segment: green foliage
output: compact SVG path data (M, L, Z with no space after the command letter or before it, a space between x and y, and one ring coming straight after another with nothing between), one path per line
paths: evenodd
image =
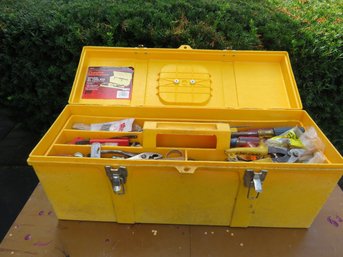
M280 49L287 50L290 54L293 68L304 107L311 115L339 150L343 152L343 112L342 108L343 104L342 78L343 72L343 53L342 48L343 44L342 7L341 1L330 0L312 1L303 0L298 1L270 0L276 8L277 16L275 21L265 25L260 29L265 33L263 37L264 45L269 49ZM275 40L277 34L281 35L278 40Z
M0 0L0 94L0 105L10 107L17 111L16 115L33 129L45 130L50 125L67 102L82 47L86 45L113 46L135 46L142 44L148 47L178 47L183 44L189 44L194 48L217 49L250 49L285 50L289 52L304 106L338 148L343 149L342 86L342 7L334 1L235 0L231 1L219 0L210 1L202 0L152 0L148 1L102 0L24 0L18 1Z

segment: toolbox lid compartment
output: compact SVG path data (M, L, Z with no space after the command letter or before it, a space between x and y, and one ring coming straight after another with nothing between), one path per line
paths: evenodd
M281 51L245 51L223 50L195 50L186 45L176 49L121 48L105 47L84 47L82 53L69 100L70 104L112 105L127 106L171 107L176 106L190 108L223 108L246 109L302 109L302 105L287 52ZM105 80L104 77L94 75L102 69L114 69L113 77L109 79L113 83L98 83L96 90L109 90L106 96L93 94L93 96L85 89L86 80L99 79ZM124 81L122 85L114 84L119 80ZM128 72L121 69L131 69L133 73ZM89 72L94 72L92 77Z

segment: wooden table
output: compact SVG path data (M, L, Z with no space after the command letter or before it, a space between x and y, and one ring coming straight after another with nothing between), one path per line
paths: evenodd
M131 225L101 222L58 221L44 192L39 184L0 245L0 257L21 256L78 257L110 257L114 256L127 257L167 257L171 256L190 257L273 257L284 257L288 256L297 257L303 256L320 257L343 257L343 192L337 187L317 217L310 229L247 228L238 228L207 226L136 224Z

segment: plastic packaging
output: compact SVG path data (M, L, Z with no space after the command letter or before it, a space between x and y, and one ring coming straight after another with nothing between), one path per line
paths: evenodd
M302 162L307 163L323 163L327 160L326 159L325 155L323 154L325 146L324 144L318 136L314 127L310 127L306 129L306 132L301 135L300 138L303 144L305 149L305 153L301 156L299 160Z
M132 131L132 127L134 120L133 118L129 118L131 119L127 119L116 121L104 123L95 123L90 125L90 130L93 131L114 131L127 132Z
M313 153L318 151L322 151L323 152L325 147L323 142L322 142L318 136L314 127L310 127L306 129L306 132L301 135L300 138L301 141L307 151Z
M299 162L306 163L322 163L326 162L326 160L325 156L322 151L318 151L313 153L307 152L299 158Z
M129 132L133 130L133 125L134 119L131 118L127 119L103 123L84 124L85 123L74 123L72 127L73 129L82 130L101 131L123 132Z
M80 130L90 130L90 126L89 124L79 123L74 123L72 127L73 129Z
M297 126L285 132L278 136L273 137L265 141L268 146L282 147L289 148L304 148L304 146L301 141L300 138L303 133L303 131Z

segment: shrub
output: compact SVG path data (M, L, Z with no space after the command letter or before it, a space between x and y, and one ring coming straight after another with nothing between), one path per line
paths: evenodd
M67 102L82 47L86 45L113 46L135 46L142 44L148 47L177 47L183 44L188 44L195 48L222 49L226 48L247 49L287 50L290 54L293 67L304 106L311 114L339 149L343 150L342 131L342 58L341 19L336 13L337 4L321 9L317 6L309 13L308 8L314 4L291 1L235 0L236 1L174 0L127 1L121 0L77 0L71 1L63 0L28 0L16 1L4 0L0 3L2 11L0 15L0 105L10 107L16 111L17 118L22 120L32 129L43 131L50 125ZM330 3L332 1L310 1L315 3L320 2Z
M343 104L342 80L343 70L343 54L342 50L343 42L342 10L340 2L333 0L311 1L304 0L300 1L290 1L276 0L271 1L276 7L277 16L275 16L279 21L271 22L260 27L264 34L263 39L263 44L269 49L282 49L287 50L290 54L291 61L304 107L311 115L339 150L343 152L343 112L342 108ZM275 35L280 35L279 40Z

